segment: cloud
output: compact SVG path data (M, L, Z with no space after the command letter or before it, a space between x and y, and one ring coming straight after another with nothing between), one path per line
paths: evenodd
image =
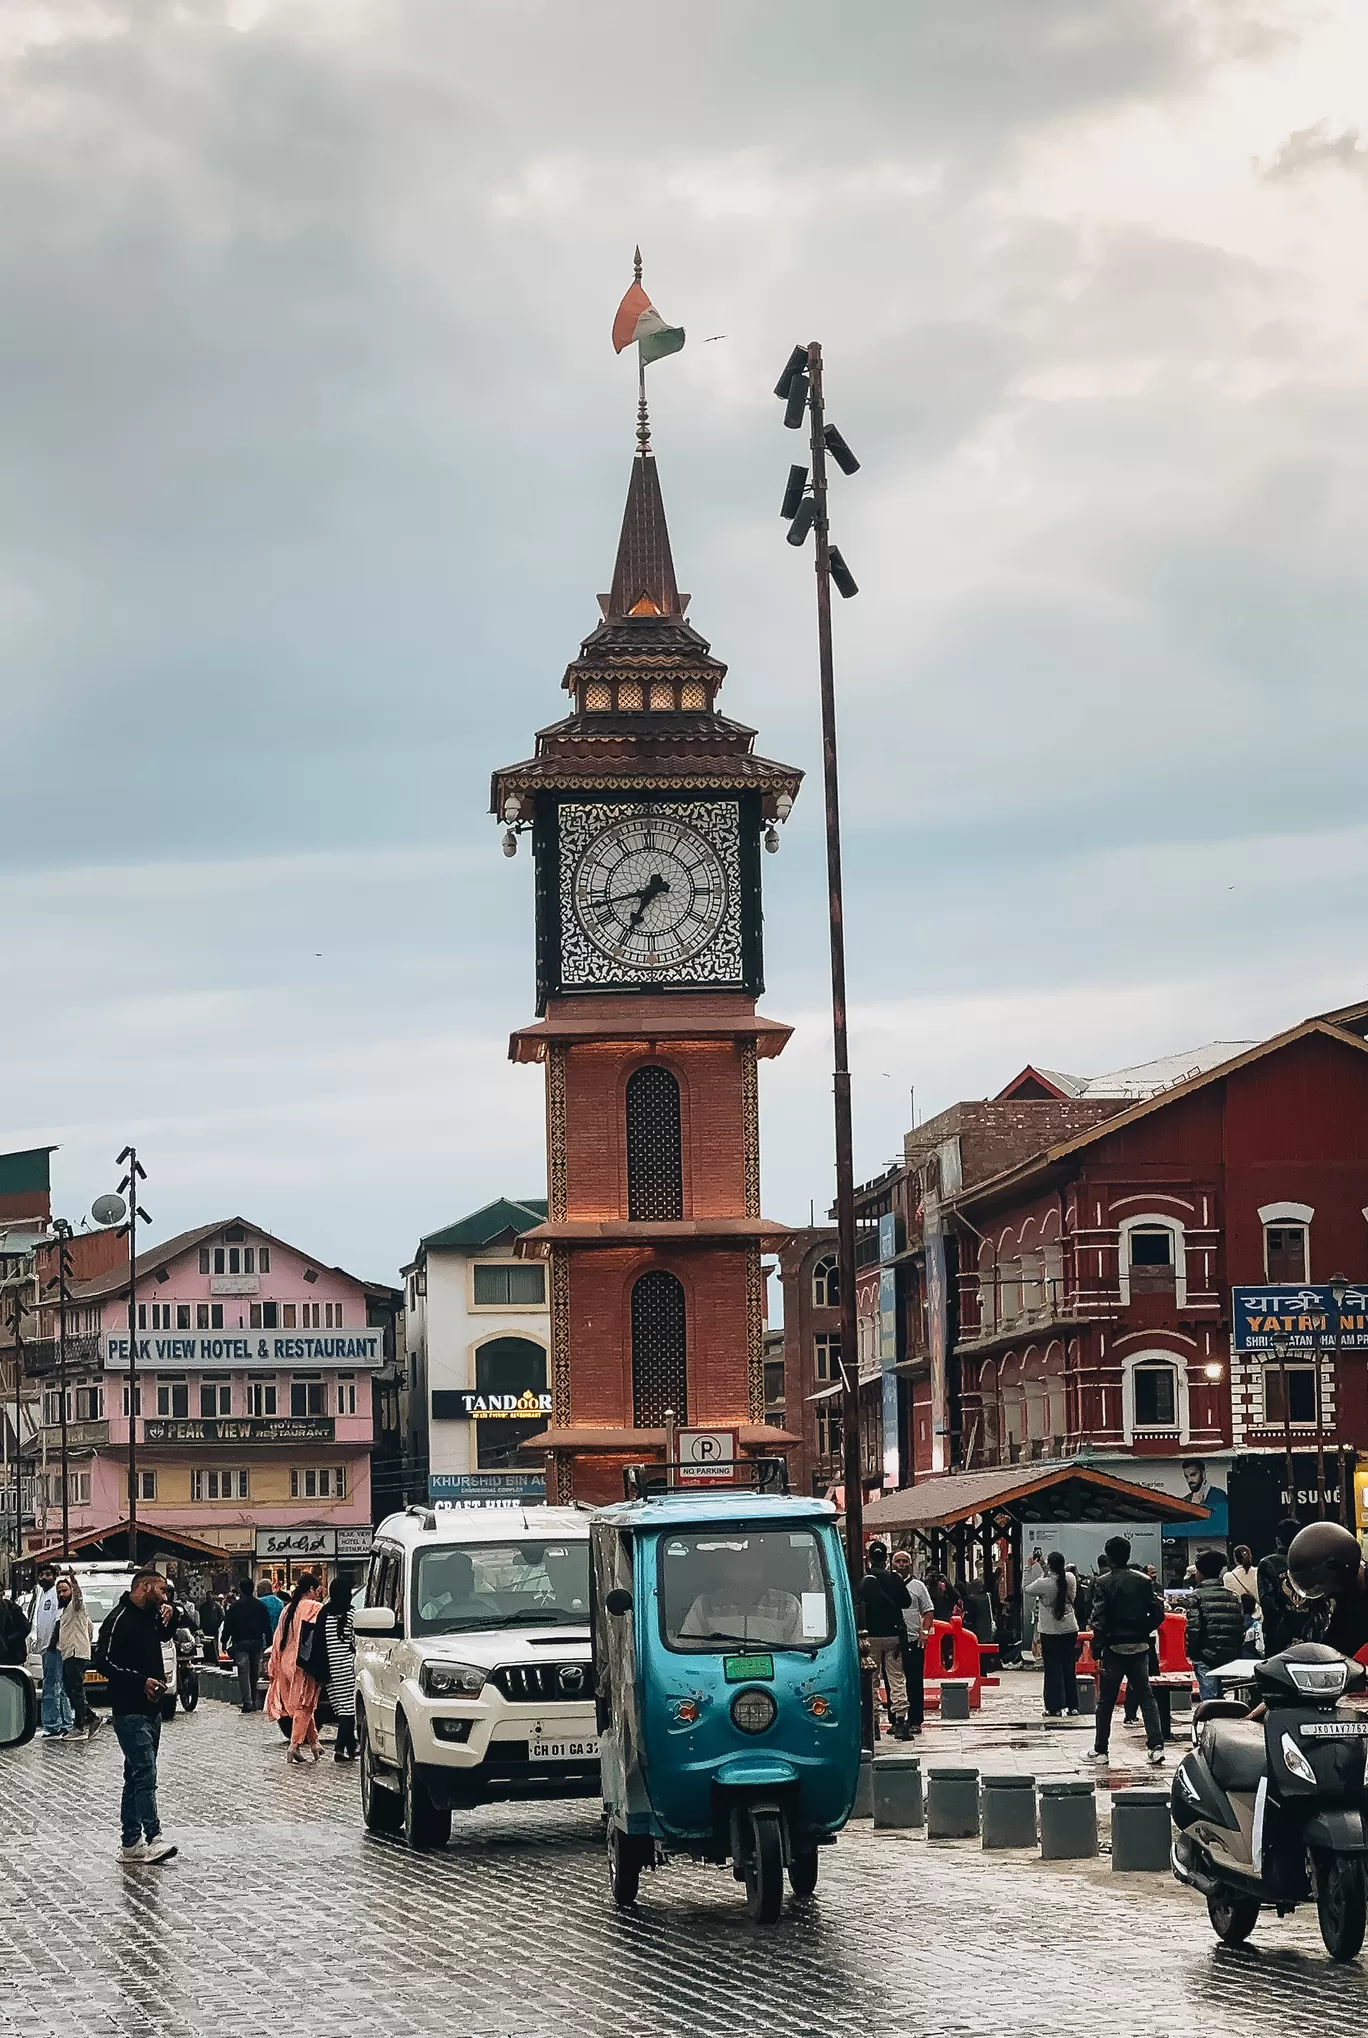
M1368 166L1368 153L1358 129L1350 128L1332 134L1329 120L1322 120L1291 134L1262 174L1269 180L1293 178L1324 166L1346 168L1362 174Z

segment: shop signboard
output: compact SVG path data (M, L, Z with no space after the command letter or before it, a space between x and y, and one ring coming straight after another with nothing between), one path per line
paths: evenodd
M233 1445L304 1444L333 1442L335 1434L335 1418L319 1417L247 1418L146 1418L143 1424L143 1440L148 1444L216 1443Z
M336 1541L336 1554L339 1559L368 1556L373 1546L374 1532L370 1526L340 1527L335 1531Z
M262 1332L256 1331L188 1333L140 1336L137 1340L136 1367L146 1370L191 1370L199 1372L327 1366L351 1369L378 1368L384 1364L382 1331L341 1330L317 1332ZM107 1371L129 1371L129 1341L126 1335L104 1339L104 1366Z
M535 1391L529 1388L521 1393L487 1393L474 1390L433 1389L432 1414L437 1420L521 1420L552 1416L553 1398L549 1391Z
M283 1528L257 1528L255 1535L255 1553L258 1558L294 1559L313 1558L333 1559L336 1554L336 1531L330 1527Z
M1332 1350L1368 1351L1368 1285L1349 1288L1338 1311L1328 1286L1267 1284L1257 1287L1233 1288L1232 1339L1234 1353L1275 1359L1274 1340L1286 1340L1288 1357Z
M546 1484L544 1475L529 1473L429 1473L428 1494L430 1503L436 1508L469 1508L488 1507L512 1509L546 1504Z

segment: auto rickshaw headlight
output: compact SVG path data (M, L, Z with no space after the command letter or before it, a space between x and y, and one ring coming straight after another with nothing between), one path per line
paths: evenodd
M740 1731L750 1734L757 1734L766 1730L773 1724L777 1710L772 1694L762 1688L752 1687L740 1691L733 1700L730 1709L732 1720Z
M479 1695L487 1679L487 1672L478 1666L456 1662L427 1661L422 1665L419 1681L421 1691L428 1697L458 1697L473 1698Z

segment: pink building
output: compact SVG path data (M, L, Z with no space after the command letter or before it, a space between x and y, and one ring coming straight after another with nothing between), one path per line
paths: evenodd
M318 1261L239 1217L196 1228L138 1256L136 1288L136 1348L130 1373L127 1274L122 1268L73 1287L68 1322L67 1394L70 1526L72 1539L98 1534L104 1555L127 1551L130 1419L135 1421L136 1506L140 1557L157 1548L202 1567L274 1573L303 1556L345 1561L364 1555L370 1540L374 1378L393 1353L391 1293ZM49 1547L60 1524L59 1389L51 1371L43 1395L46 1520L28 1539L31 1548ZM46 1309L39 1336L56 1337L56 1310Z

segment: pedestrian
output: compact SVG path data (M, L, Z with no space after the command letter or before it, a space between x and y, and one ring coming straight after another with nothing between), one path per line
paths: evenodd
M218 1640L224 1617L224 1605L219 1596L207 1591L198 1608L200 1626L203 1638L203 1652L205 1664L216 1665L218 1660Z
M1047 1718L1078 1717L1076 1670L1079 1626L1076 1612L1077 1582L1061 1551L1051 1550L1041 1569L1037 1555L1032 1557L1030 1568L1036 1573L1024 1586L1024 1595L1036 1602L1037 1632L1044 1673L1044 1713Z
M1275 1528L1275 1549L1260 1560L1255 1574L1265 1657L1272 1657L1307 1636L1311 1622L1309 1611L1295 1594L1288 1577L1288 1552L1301 1527L1295 1517L1285 1517Z
M932 1599L935 1618L948 1623L959 1608L958 1596L948 1577L943 1571L932 1576L928 1581L928 1589Z
M43 1733L46 1738L62 1738L73 1726L73 1716L62 1679L62 1659L58 1637L61 1609L57 1594L55 1567L50 1563L43 1563L38 1569L38 1591L33 1614L34 1638L42 1660L42 1691L41 1714Z
M1211 1673L1219 1666L1242 1656L1245 1624L1240 1598L1222 1581L1226 1563L1218 1550L1201 1551L1196 1561L1200 1582L1187 1613L1186 1650L1197 1676L1200 1697L1205 1700L1221 1697L1223 1688Z
M102 1625L96 1645L94 1661L108 1679L114 1730L124 1755L124 1779L121 1803L122 1860L132 1863L162 1863L179 1851L162 1833L157 1801L157 1763L162 1722L161 1706L166 1690L161 1642L166 1629L167 1583L157 1571L141 1568Z
M258 1709L257 1692L262 1658L272 1639L272 1625L264 1603L257 1598L254 1580L249 1576L239 1581L236 1598L223 1616L221 1630L223 1645L230 1653L237 1669L242 1713L249 1714Z
M298 1665L298 1656L304 1630L317 1616L321 1609L316 1576L306 1571L300 1577L276 1627L273 1644L270 1682L265 1707L268 1717L278 1721L291 1721L288 1760L302 1764L306 1748L313 1760L318 1761L319 1749L315 1712L322 1685Z
M904 1614L902 1660L907 1693L907 1723L909 1736L919 1736L924 1729L925 1709L925 1648L931 1635L934 1613L932 1597L925 1583L913 1574L911 1553L905 1550L897 1550L891 1556L891 1569L909 1594L909 1604Z
M272 1634L278 1624L286 1603L269 1582L264 1590L257 1586L257 1595L266 1611Z
M1111 1719L1123 1680L1133 1689L1145 1722L1150 1766L1162 1766L1165 1761L1162 1730L1156 1698L1150 1684L1148 1659L1152 1638L1167 1612L1162 1596L1143 1572L1129 1568L1131 1544L1125 1537L1113 1537L1106 1543L1107 1575L1098 1579L1093 1606L1093 1654L1101 1665L1094 1746L1088 1759L1101 1762L1108 1759Z
M0 1600L0 1664L23 1666L27 1657L27 1643L32 1625L30 1617L19 1602L19 1588L17 1580L12 1571L10 1580L8 1596Z
M355 1653L351 1609L351 1587L345 1579L334 1576L323 1612L318 1616L328 1667L327 1686L329 1699L337 1720L337 1733L334 1760L338 1763L353 1761L356 1755L355 1720Z
M58 1577L56 1590L61 1610L58 1629L62 1682L72 1715L74 1732L90 1739L103 1723L90 1707L85 1694L85 1682L92 1654L92 1629L79 1582L73 1573Z
M888 1569L888 1549L881 1541L870 1543L867 1553L867 1568L857 1593L859 1616L876 1673L882 1674L886 1688L891 1729L895 1738L908 1739L908 1695L902 1664L902 1648L906 1630L904 1615L912 1600L906 1585Z
M976 1579L966 1581L962 1579L957 1590L963 1613L964 1626L971 1630L985 1649L993 1646L996 1639L996 1626L991 1598L983 1582Z
M1258 1594L1257 1574L1253 1566L1253 1554L1249 1545L1242 1544L1235 1547L1231 1566L1223 1572L1222 1584L1240 1599L1249 1598L1257 1606Z

